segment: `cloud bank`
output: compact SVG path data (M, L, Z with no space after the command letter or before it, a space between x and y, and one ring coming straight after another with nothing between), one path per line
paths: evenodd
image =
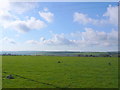
M74 33L74 32L69 34L69 37L76 37L77 39L78 40L74 39L70 39L65 37L67 35L63 34L54 34L52 38L46 40L44 37L41 37L39 41L35 40L30 40L26 41L26 43L31 44L45 45L58 46L65 46L82 47L99 46L107 47L116 46L118 45L118 31L114 30L111 30L113 31L107 33L103 31L93 30L95 29L90 28L86 28L85 27L84 32Z

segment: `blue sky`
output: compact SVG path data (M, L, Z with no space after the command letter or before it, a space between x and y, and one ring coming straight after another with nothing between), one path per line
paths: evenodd
M85 51L117 51L118 43L118 7L118 3L116 2L110 2L112 3L104 2L96 2L98 3L92 2L63 2L59 3L53 2L46 3L40 2L31 2L27 3L23 2L11 3L8 2L3 4L3 6L0 6L0 13L1 11L0 20L0 29L2 32L1 42L2 46L0 50L9 51L28 51L26 50L33 51Z

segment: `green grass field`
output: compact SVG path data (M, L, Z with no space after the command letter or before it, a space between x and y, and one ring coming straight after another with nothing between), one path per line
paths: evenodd
M2 74L3 84L3 88L117 88L118 86L118 58L116 57L69 57L51 56L3 56L3 64L2 68L3 72ZM11 74L16 78L14 79L6 79L6 76ZM111 65L107 64L111 61ZM61 61L61 63L58 63L58 61Z

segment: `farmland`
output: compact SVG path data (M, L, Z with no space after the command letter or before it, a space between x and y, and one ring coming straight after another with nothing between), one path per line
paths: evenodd
M3 59L2 63L2 74L3 88L117 88L118 86L118 58L116 57L69 57L63 56L65 57L59 56L3 56L2 59ZM6 76L11 74L12 76L13 74L14 79L7 79ZM57 62L60 61L60 63Z

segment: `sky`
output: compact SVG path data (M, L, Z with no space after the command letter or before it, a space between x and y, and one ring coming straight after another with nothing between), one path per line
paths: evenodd
M0 45L3 45L0 47L0 51L117 51L118 49L118 3L116 2L6 2L1 5L0 6L0 34L1 32L0 39Z

